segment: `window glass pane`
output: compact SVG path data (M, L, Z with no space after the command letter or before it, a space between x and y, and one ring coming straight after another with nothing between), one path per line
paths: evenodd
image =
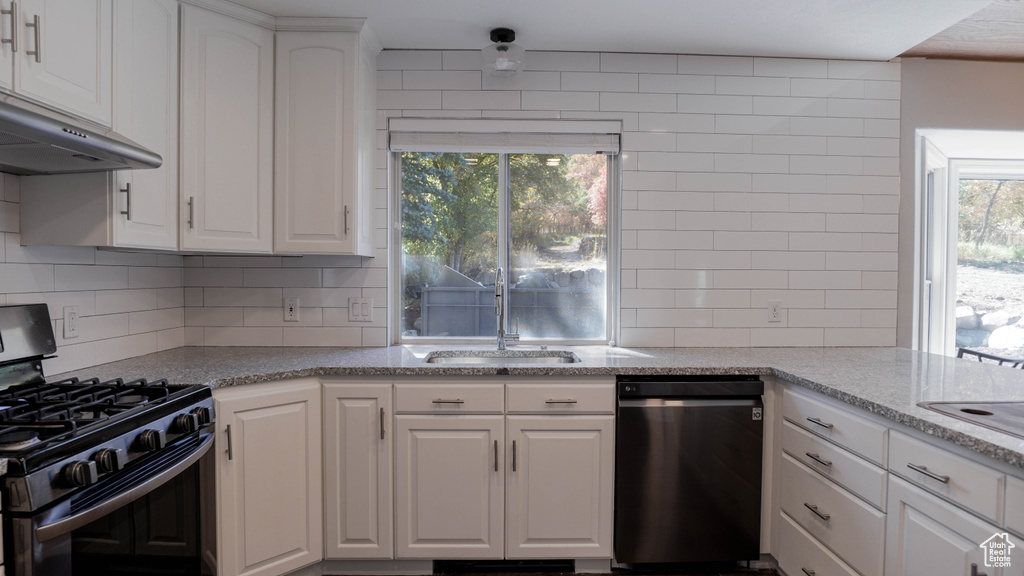
M403 338L424 337L493 337L496 332L493 279L497 258L497 212L498 208L497 171L498 155L462 153L403 153L401 180L402 254L401 268L403 305L401 327Z
M974 179L960 178L958 194L958 222L955 319L956 329L955 345L1002 356L1024 357L1024 323L1020 320L1024 309L1024 179Z
M512 154L509 159L511 269L508 280L510 288L509 331L517 331L523 339L604 339L606 332L607 217L606 156L591 154L569 155Z

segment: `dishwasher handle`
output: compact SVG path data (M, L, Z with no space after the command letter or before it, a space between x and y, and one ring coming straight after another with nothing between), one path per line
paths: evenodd
M618 404L620 408L641 408L650 409L684 407L700 407L763 406L760 397L739 397L717 398L697 397L699 398L620 398Z

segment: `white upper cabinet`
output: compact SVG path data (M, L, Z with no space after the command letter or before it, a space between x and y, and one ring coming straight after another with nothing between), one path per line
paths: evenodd
M265 253L272 251L274 34L271 30L190 5L182 7L182 73L181 132L181 246L184 250Z
M375 57L379 50L366 35L358 32L278 32L276 49L275 217L274 248L276 253L321 253L372 256L372 209L374 125Z
M123 0L116 3L113 19L117 34L115 43L116 105L113 126L116 131L160 155L163 161L159 168L151 169L22 177L22 185L26 193L21 202L22 242L27 245L73 245L170 250L178 248L178 6L175 0Z
M112 0L19 0L3 3L3 38L12 42L2 44L3 63L0 67L0 85L37 102L110 126L112 118Z
M116 104L114 130L160 155L164 162L157 169L125 170L116 172L117 198L115 204L114 246L175 250L178 245L178 7L177 0L133 0L117 2L115 13L115 50Z

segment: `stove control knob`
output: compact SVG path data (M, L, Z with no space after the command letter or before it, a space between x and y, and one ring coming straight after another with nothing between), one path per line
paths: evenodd
M123 449L117 449L106 448L98 451L92 456L92 460L95 461L98 468L101 473L110 473L119 471L124 468L127 458Z
M142 432L138 437L138 443L141 448L146 451L155 451L164 448L166 444L166 434L163 430L147 429Z
M173 421L172 431L183 434L189 434L198 430L200 426L200 416L194 413L184 413L176 416Z
M208 407L198 407L194 409L189 413L196 415L199 421L199 426L207 426L213 423L213 417L211 409Z
M98 479L97 467L95 462L83 460L84 461L76 461L66 465L62 470L61 476L66 484L75 487L85 487L96 483Z

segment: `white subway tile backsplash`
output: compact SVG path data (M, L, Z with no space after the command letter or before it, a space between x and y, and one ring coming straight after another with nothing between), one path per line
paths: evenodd
M759 115L805 116L818 117L827 116L827 100L822 98L782 97L755 96L753 100L753 113Z
M899 62L876 62L841 60L828 60L828 77L833 78L851 78L869 80L879 80L900 81L900 67Z
M243 268L183 268L183 286L198 287L241 287L243 284Z
M887 176L899 177L899 159L895 157L864 157L863 168L864 175Z
M524 71L510 77L496 77L484 74L482 84L484 90L521 90L544 91L557 91L561 89L561 74L557 72L537 71Z
M812 289L859 289L861 284L861 274L857 271L842 270L838 271L831 270L827 271L789 271L789 288L801 290Z
M886 176L870 176L828 175L826 191L832 194L879 195L886 194L894 196L898 195L899 189L899 178Z
M745 309L714 309L713 324L715 328L748 328L768 326L768 315L767 310ZM782 326L786 326L786 319L787 311L782 308L781 313Z
M752 251L751 268L758 269L781 270L824 270L826 266L826 253L822 252L767 251Z
M827 222L827 232L863 232L886 233L896 233L898 229L898 216L894 214L829 214Z
M655 133L633 132L624 132L621 137L621 144L623 149L640 152L645 151L672 152L677 151L676 143L677 135L672 133Z
M130 334L135 334L151 332L182 327L184 324L184 319L183 308L171 308L169 309L163 309L132 312L128 313Z
M864 119L864 130L863 135L867 137L881 137L898 138L900 135L900 120L873 119Z
M44 264L94 264L96 249L88 247L56 246L21 246L20 234L14 233L0 234L7 239L6 243L0 247L4 249L5 260L9 263Z
M864 158L857 156L816 156L794 155L790 157L790 169L793 174L847 175L862 175L864 171Z
M362 329L354 327L302 327L298 328L284 328L283 346L322 346L345 347L357 347L362 346Z
M764 270L751 270L747 271L733 270L715 270L713 274L713 287L717 289L788 289L788 273L784 271Z
M441 70L443 52L439 51L417 50L384 50L377 55L376 66L378 70Z
M680 328L675 330L675 346L680 347L750 347L750 330L745 328Z
M865 90L864 97L870 99L884 99L899 100L901 96L901 84L897 81L883 81L869 80L865 81L864 90Z
M827 150L827 141L826 137L812 136L766 135L754 135L752 139L752 152L756 154L769 154L825 155Z
M825 290L782 290L764 289L764 290L751 290L751 308L766 310L770 300L778 300L782 302L782 307L786 309L810 309L825 308Z
M760 134L790 134L790 118L777 116L716 115L715 131L719 133Z
M622 173L622 186L623 190L631 190L636 191L640 190L667 191L672 191L676 190L676 172L629 171Z
M675 265L675 254L673 250L668 250L639 249L635 250L623 250L621 257L622 267L646 271L651 271L661 269L673 269Z
M712 327L713 310L707 309L673 308L659 309L638 309L636 315L636 326L642 328L667 328L690 327Z
M324 268L323 273L323 286L349 288L357 287L366 288L383 288L387 286L387 270L383 268Z
M87 290L101 290L124 289L128 288L128 266L99 266L77 265L53 265L53 290L60 291Z
M730 308L750 308L750 290L744 290L686 289L688 290L675 290L675 308L703 308L707 309Z
M864 118L896 119L900 117L900 102L896 100L840 99L831 97L828 101L828 115L831 117Z
M675 215L664 213L668 211L695 211L703 209L708 211L713 210L713 194L681 191L672 192L658 191L639 191L638 196L637 207L641 212L650 211L658 214L646 213L637 214L633 217L642 219L648 217L657 218L656 225L647 225L646 228L669 229L675 229L678 227L670 223L675 222ZM633 221L635 225L628 228L643 228L643 222Z
M283 288L245 288L237 287L229 288L207 287L200 288L203 292L203 305L207 307L255 306L260 307L283 307Z
M822 175L794 174L787 175L779 174L754 174L752 181L752 192L771 192L801 194L811 194L825 192L827 183L826 176Z
M751 229L755 231L803 231L808 232L825 231L826 225L826 219L825 214L780 212L756 213L752 215Z
M186 308L184 311L184 324L189 327L219 326L226 327L239 327L244 325L244 309L240 307L212 307L209 306L200 308Z
M788 246L789 235L785 232L723 231L714 231L714 250L786 250Z
M442 107L446 110L460 110L464 109L475 110L485 109L490 110L519 110L523 108L520 91L511 90L499 91L472 91L444 90L442 94Z
M730 154L716 153L714 157L714 167L716 172L731 173L729 172L751 173L789 173L789 156L782 154Z
M753 113L753 97L748 95L679 94L677 98L677 108L680 113L699 114L733 114L748 115Z
M840 290L826 290L826 308L866 309L895 309L896 303L896 290Z
M713 248L713 238L711 232L703 231L671 230L638 230L638 250L669 250L702 249L709 250Z
M829 97L840 98L864 98L864 80L844 79L818 79L792 78L791 83L791 95L795 97L804 97L825 98Z
M808 232L797 232L790 234L789 251L861 251L863 246L863 235L858 233L840 233L826 232L822 233Z
M823 328L836 327L861 327L861 312L857 310L808 309L794 309L788 311L788 327L819 327Z
M283 346L283 327L204 327L203 338L204 346Z
M715 211L758 212L784 212L789 210L789 195L785 194L769 193L762 192L744 193L716 192L714 196L714 207Z
M897 251L898 235L894 233L864 233L862 236L862 249L867 252L880 252Z
M861 310L861 322L860 326L867 328L895 328L897 325L897 316L895 310Z
M96 291L82 291L80 292L65 292L13 293L6 295L6 304L13 305L43 303L47 304L51 319L63 318L63 306L78 306L81 317L99 314L96 310ZM0 265L1 270L4 265Z
M651 308L670 308L674 306L675 299L673 290L669 289L653 289L640 288L634 289L622 290L622 306L625 308L634 308L638 309Z
M162 351L181 347L185 346L185 327L179 327L166 330L161 330L156 333L157 339L157 351Z
M442 92L438 90L431 91L378 90L376 94L379 109L392 110L409 109L421 111L438 110L442 109Z
M561 90L567 91L628 92L639 92L639 77L638 73L578 72L562 72L561 77Z
M750 57L716 56L690 55L679 55L678 60L678 74L734 75L745 76L754 75L754 58Z
M715 129L715 116L711 114L685 113L670 114L652 113L640 113L638 117L638 129L642 131L657 132L696 133L713 133Z
M641 292L650 292L650 289L662 288L671 291L679 289L703 289L712 288L713 272L704 270L683 270L670 268L665 270L647 269L637 271L637 285ZM660 307L671 307L670 300L666 298L658 301ZM641 306L627 306L623 307L643 307ZM642 298L638 301L643 302Z
M477 70L455 71L428 71L408 70L402 71L402 90L468 90L479 91L482 87L482 73L479 68Z
M164 267L142 267L134 266L128 268L128 284L129 288L157 288L182 287L182 272L181 268Z
M688 210L681 210L676 212L676 229L681 230L733 230L742 231L751 230L751 212L694 211Z
M899 138L872 138L850 137L829 137L827 149L829 155L883 157L899 157Z
M881 272L865 271L862 275L862 288L873 290L897 290L897 272Z
M17 203L0 201L0 233L20 233L20 212Z
M630 93L619 92L601 92L600 97L600 111L621 111L647 113L673 113L677 111L676 96L671 94Z
M376 88L379 90L402 90L402 80L403 72L398 70L390 71L379 70L376 74Z
M795 194L790 197L790 212L846 213L857 213L866 212L865 208L866 204L864 196L845 194Z
M677 173L676 178L676 184L675 189L680 191L729 192L747 192L752 190L752 175L744 173L699 173L690 172L686 173ZM685 209L698 210L706 209L699 206L691 206Z
M758 76L773 76L791 78L826 78L828 74L828 60L810 59L770 58L754 58L754 63L753 75Z
M478 50L453 50L442 52L442 69L447 70L470 70L481 71L483 64L482 53Z
M594 92L562 92L540 91L522 91L521 105L522 109L527 111L538 110L592 110L596 111L600 109L600 93Z
M831 270L851 270L874 271L896 271L898 266L897 252L836 252L826 254L826 269Z
M819 347L824 345L823 329L819 328L751 328L750 333L750 347Z
M58 351L62 353L65 346L127 336L130 334L128 314L113 314L98 316L89 316L79 315L79 336L72 339L64 339L63 334L64 326L62 317L56 320L54 332Z
M159 309L157 289L129 289L127 290L101 290L94 293L95 313L102 315ZM79 314L86 315L81 309Z
M638 167L639 171L690 172L715 172L715 156L711 154L688 153L678 152L673 153L653 152L639 152L638 157Z
M860 118L831 118L809 117L792 117L790 121L790 135L836 136L864 136L865 119Z
M285 322L284 317L284 308L243 308L243 322L246 327L255 326L259 327L268 326L294 327L301 326L323 326L323 309L318 307L311 307L300 301L298 322Z
M790 79L783 77L762 77L756 76L752 77L738 76L717 76L716 81L716 94L767 96L790 96Z
M677 55L655 54L618 53L601 53L600 58L602 72L638 72L675 74L677 70Z
M593 52L564 52L528 51L524 59L523 70L555 71L559 72L566 71L587 71L596 72L601 70L601 54Z
M621 340L617 344L618 346L629 347L670 347L674 345L674 329L670 328L629 328L623 327L620 331Z
M713 94L715 90L715 77L708 75L687 75L649 74L639 74L639 92L682 94Z
M678 134L658 134L672 137L676 145L675 150L682 152L710 152L743 154L753 152L753 136L740 134L701 134L682 133Z
M243 286L256 288L263 287L322 287L322 273L320 268L290 268L286 269L262 268L243 269Z
M896 346L896 335L895 330L888 328L876 328L862 327L858 328L830 327L825 329L824 346Z

